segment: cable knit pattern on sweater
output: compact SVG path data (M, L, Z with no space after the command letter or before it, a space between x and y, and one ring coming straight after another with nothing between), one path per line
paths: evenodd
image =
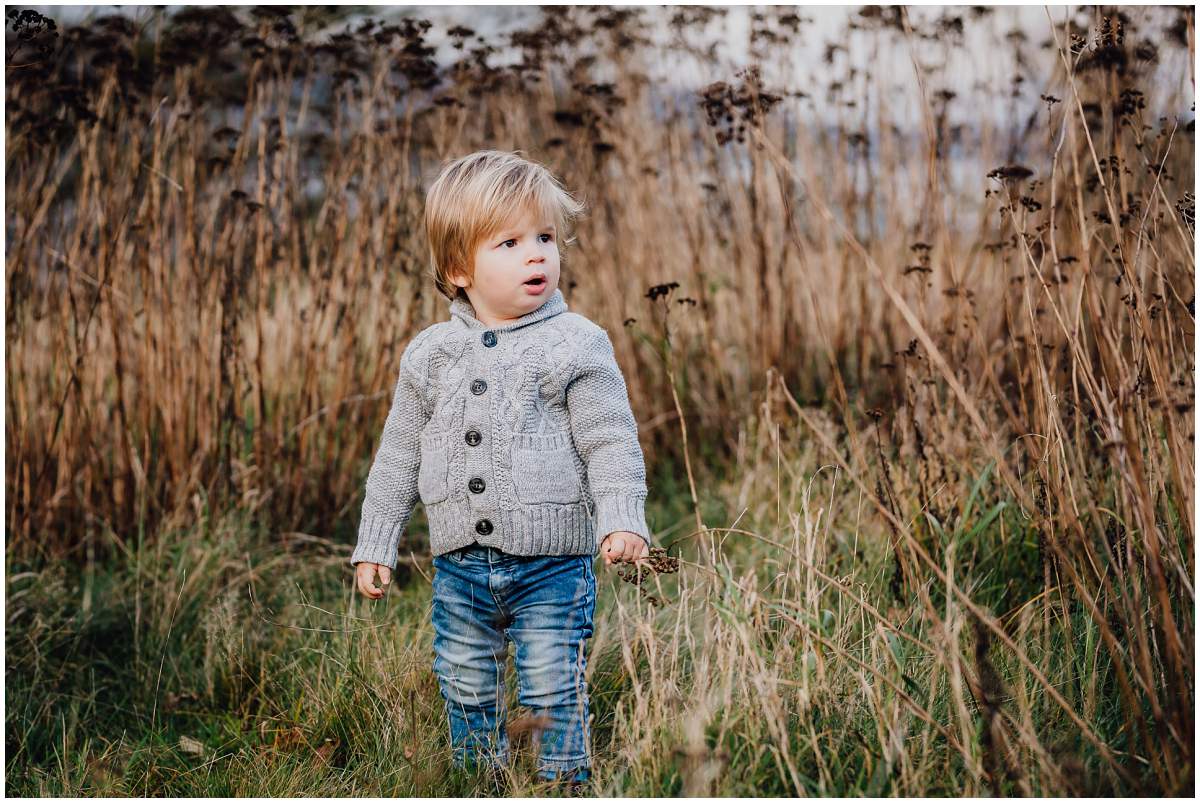
M489 327L477 319L468 301L450 301L451 320L436 323L417 334L404 350L390 408L367 480L357 541L350 563L368 561L394 568L400 543L417 500L423 502L429 522L431 552L436 556L475 542L518 555L595 554L605 535L618 530L632 531L652 543L643 510L647 491L643 457L625 383L606 330L569 309L559 289L541 307L501 327Z

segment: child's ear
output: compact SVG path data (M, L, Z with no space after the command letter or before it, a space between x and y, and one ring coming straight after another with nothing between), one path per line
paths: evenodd
M454 285L465 289L470 286L470 281L464 272L457 268L452 268L449 272L449 279Z

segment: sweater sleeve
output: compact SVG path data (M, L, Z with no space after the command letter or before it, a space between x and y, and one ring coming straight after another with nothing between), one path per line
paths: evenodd
M637 533L649 545L653 542L643 513L647 492L644 460L638 437L638 428L628 399L627 388L607 332L601 329L584 344L565 388L566 405L574 442L586 466L589 485L595 502L595 519L597 543L612 532L622 530Z
M420 435L428 418L422 395L423 380L413 357L415 338L402 356L391 405L367 479L356 546L350 559L351 565L366 561L394 568L397 562L397 549L419 495L418 490L418 473L420 465Z

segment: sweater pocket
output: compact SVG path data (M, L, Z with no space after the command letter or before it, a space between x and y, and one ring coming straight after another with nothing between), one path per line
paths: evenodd
M566 433L545 435L518 433L514 435L512 457L512 478L517 498L520 502L529 504L546 503L570 504L579 502L582 497L582 489L574 459L574 449Z
M445 500L449 495L448 472L449 463L448 446L448 437L445 433L436 432L432 433L422 433L420 440L421 447L420 464L418 475L418 491L422 502L427 505Z

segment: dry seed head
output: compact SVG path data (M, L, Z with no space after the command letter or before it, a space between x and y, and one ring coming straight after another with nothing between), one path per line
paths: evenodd
M669 556L663 547L650 547L648 558L630 568L619 567L616 572L621 579L638 587L640 595L655 607L663 605L663 600L647 591L644 581L655 574L668 574L678 572L680 562L677 557Z

